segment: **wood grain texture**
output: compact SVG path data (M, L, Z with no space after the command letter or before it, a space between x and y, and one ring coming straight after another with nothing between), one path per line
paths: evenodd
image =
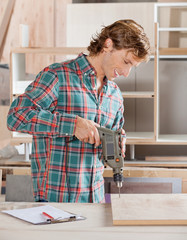
M183 179L182 184L182 193L187 193L187 179Z
M113 194L111 197L112 211L113 221L113 225L187 225L187 194L135 194L121 195L121 198L117 195Z
M120 190L121 193L130 194L148 194L168 193L172 193L172 183L167 183L145 182L124 182L122 187ZM111 182L110 188L110 192L113 193L118 193L118 188L117 188L115 183L113 182Z
M126 177L152 177L159 178L157 177L164 178L173 178L171 177L185 179L187 178L187 169L178 169L174 168L174 169L165 168L161 168L141 167L125 167L123 172L123 176ZM111 168L106 168L105 167L103 176L106 177L113 177L113 173Z
M12 14L14 6L15 0L9 0L6 7L3 18L2 19L0 23L0 34L1 32L0 37L0 60L1 58L5 42L6 36L8 29L9 24Z
M0 168L0 196L1 194L2 182L2 170Z
M176 161L185 161L186 163L187 159L187 156L145 156L145 161L170 161L168 162L173 161L171 162Z
M7 128L6 119L7 121L7 115L9 110L9 106L0 106L0 149L6 146L10 143L11 135L10 131Z

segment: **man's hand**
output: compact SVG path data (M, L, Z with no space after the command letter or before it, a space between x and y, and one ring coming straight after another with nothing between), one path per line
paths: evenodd
M96 127L100 127L100 125L91 120L89 120L82 118L78 116L77 115L77 119L75 131L75 135L79 140L84 142L86 143L95 144L95 147L98 147L100 144L100 139L98 131Z
M125 130L123 129L121 129L121 136L122 134L121 140L122 138L121 145L121 152L123 157L125 158L126 146L126 139L125 135L126 137Z

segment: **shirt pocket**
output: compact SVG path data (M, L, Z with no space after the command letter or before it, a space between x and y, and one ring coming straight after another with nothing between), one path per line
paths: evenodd
M117 106L113 105L115 104L112 100L111 98L107 97L106 96L103 100L102 104L100 106L100 110L101 118L100 122L101 126L102 126L106 127L111 128L115 119L116 113L116 109L118 109Z

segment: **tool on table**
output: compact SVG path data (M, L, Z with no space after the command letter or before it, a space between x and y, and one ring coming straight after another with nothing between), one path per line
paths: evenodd
M115 131L102 127L97 127L100 137L102 144L103 156L105 163L110 166L113 170L113 178L115 183L119 190L119 198L120 196L120 188L122 187L123 175L123 170L124 160L121 153L121 149L120 145L121 141L121 130Z

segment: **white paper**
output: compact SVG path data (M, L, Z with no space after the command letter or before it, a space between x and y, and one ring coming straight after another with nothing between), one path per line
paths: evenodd
M49 205L45 205L45 206L34 207L30 208L20 209L11 210L7 210L1 211L15 217L26 221L31 223L36 224L47 223L47 218L41 213L44 212L45 212L51 216L55 219L65 219L76 216L76 215L71 214L62 210L61 210ZM82 219L80 218L78 217L78 219Z

